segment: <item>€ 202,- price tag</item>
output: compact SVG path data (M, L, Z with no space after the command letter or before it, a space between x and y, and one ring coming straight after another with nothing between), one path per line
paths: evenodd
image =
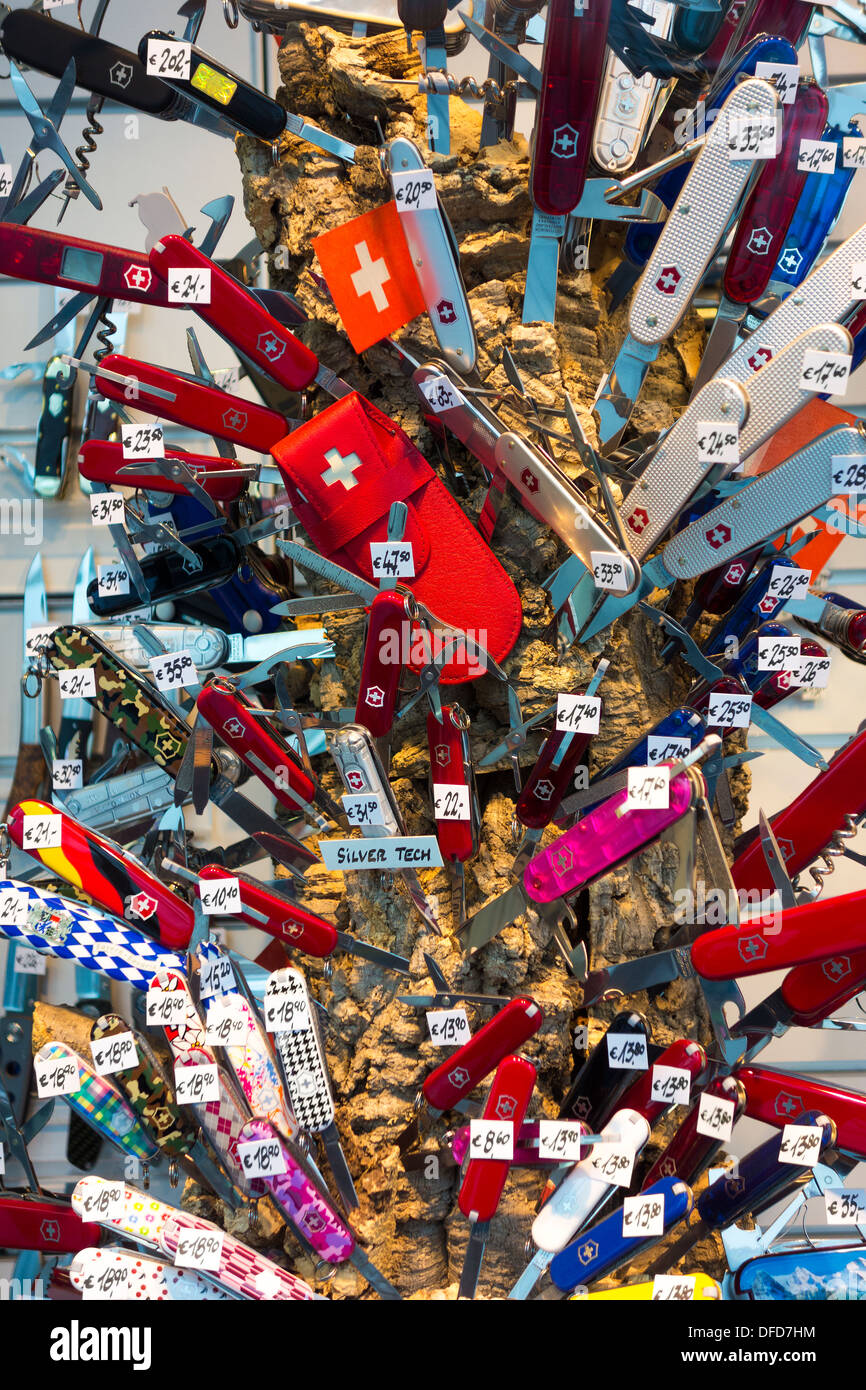
M779 1162L797 1166L812 1167L820 1158L823 1134L821 1125L804 1125L790 1124L784 1126L779 1153Z
M598 734L600 725L601 697L560 693L557 697L556 722L556 730L566 732Z
M635 1152L613 1143L598 1143L593 1146L588 1162L593 1170L593 1175L597 1175L605 1181L615 1186L630 1187L635 1159Z
M655 1064L652 1070L651 1101L661 1102L673 1105L688 1105L690 1096L691 1074L687 1069Z
M135 461L164 458L164 427L160 424L145 425L141 424L123 424L121 428L122 444L123 458Z
M166 653L150 658L149 663L155 684L160 691L168 691L198 684L198 675L192 653L185 649L175 653Z
M538 1151L539 1157L553 1162L580 1161L583 1153L581 1145L582 1135L581 1125L560 1120L539 1120Z
M854 137L843 137L843 167L855 169L866 167L866 139Z
M450 409L454 409L464 404L464 399L460 392L446 376L439 374L428 378L420 384L420 389L432 412L438 414Z
M664 1195L648 1193L631 1197L625 1197L623 1201L623 1216L622 1233L624 1237L636 1239L664 1234Z
M383 807L378 793L347 793L342 796L341 801L347 819L350 825L361 827L368 826L381 826L385 824Z
M801 138L799 145L797 168L799 172L823 174L833 174L836 166L837 147L835 142L805 138Z
M18 941L15 945L13 968L14 973L37 976L45 976L47 963L45 956L32 947L26 946Z
M174 1074L175 1090L177 1101L182 1104L206 1104L220 1099L220 1090L218 1068L216 1064L179 1064L175 1066Z
M739 431L736 426L724 421L704 420L696 422L698 461L702 463L719 463L727 465L737 465L740 461L740 450Z
M308 997L303 981L296 971L289 971L270 975L266 983L264 1002L264 1017L268 1032L300 1032L309 1030L312 1026Z
M61 699L86 699L96 696L96 685L95 670L89 668L62 670L58 672L58 680Z
M866 491L866 458L862 455L836 455L831 457L831 481L834 495L857 495Z
M83 788L83 759L52 759L52 789L57 790L71 790Z
M756 64L755 71L755 77L769 82L775 88L781 104L792 104L795 99L799 77L799 67L797 63L791 64L775 63L764 61Z
M191 43L187 41L155 38L148 40L146 63L148 72L153 76L181 81L188 81L190 77L191 55Z
M727 143L730 161L752 161L775 158L777 153L778 135L778 119L776 115L764 117L753 116L748 114L736 115L730 114L727 120Z
M820 657L802 654L797 665L791 674L791 684L798 687L818 689L827 687L831 665L831 659L829 655Z
M425 210L437 210L435 182L432 172L425 170L408 170L391 173L391 183L398 212L403 214Z
M824 1194L826 1220L829 1225L842 1226L854 1226L866 1223L866 1191L859 1189L843 1189L839 1190L827 1190Z
M186 1232L178 1239L176 1251L171 1259L177 1268L194 1268L215 1271L219 1269L221 1263L224 1235L221 1231L195 1231Z
M470 1138L469 1153L471 1158L486 1160L504 1160L510 1162L513 1158L514 1136L514 1125L512 1121L490 1120L482 1118L472 1118L470 1122Z
M62 847L62 816L58 814L25 814L23 818L22 839L24 848L32 853L43 849Z
M238 1156L245 1176L250 1179L268 1177L287 1172L285 1157L281 1143L275 1138L240 1142L237 1147Z
M707 723L709 727L748 728L751 721L752 694L732 695L717 691L710 694L707 709Z
M74 1058L52 1059L45 1061L36 1058L34 1065L38 1097L43 1098L75 1094L82 1088L79 1068Z
M798 636L783 637L777 636L758 636L757 670L774 672L795 670L799 663L801 640Z
M89 497L92 526L104 526L123 523L125 512L125 499L121 493L109 492L93 494Z
M826 393L832 396L845 396L852 363L852 354L809 349L804 352L799 386L801 390Z
M250 1024L240 997L236 995L222 995L213 997L207 1006L205 1040L206 1046L216 1046L227 1047L245 1042L249 1035Z
M164 991L158 988L149 988L146 994L145 1007L145 1018L148 1026L161 1027L178 1023L184 1016L187 1006L184 991Z
M205 999L224 992L225 988L230 988L233 982L234 976L231 959L227 956L221 954L213 957L209 956L201 961L199 981L199 990L200 998Z
M471 1039L471 1033L465 1009L456 1008L452 1009L427 1010L426 1017L430 1041L436 1046L446 1046L461 1045Z
M239 879L233 877L210 880L200 880L198 887L202 910L205 915L231 915L240 912L242 908Z
M646 1038L642 1036L633 1036L608 1032L606 1036L609 1066L614 1069L648 1070L648 1063Z
M211 304L211 269L207 267L193 270L186 268L169 268L167 281L168 295L168 302L184 304Z
M434 783L433 787L434 809L434 817L438 820L467 821L471 820L469 787L463 784Z
M370 557L371 567L376 578L414 578L415 572L413 546L411 541L379 541L370 543Z
M680 761L690 754L692 746L691 741L687 738L669 738L662 735L647 735L647 763L651 768L662 762Z
M693 1275L674 1274L676 1275L660 1274L654 1276L651 1301L691 1301L694 1297L697 1278Z
M808 570L781 565L773 565L767 589L767 595L784 603L794 599L798 600L804 598L811 582L811 574Z
M97 566L97 585L98 593L103 596L121 596L130 594L130 579L127 567L121 563L110 564Z
M102 1077L136 1067L139 1061L138 1050L133 1032L127 1031L99 1039L91 1039L90 1048L95 1072Z
M669 805L670 789L670 768L663 765L651 768L646 766L631 767L627 769L628 784L624 806L626 810L668 809Z
M591 551L590 556L596 586L600 589L613 592L625 592L628 588L628 579L624 559L614 552L596 551Z
M696 1133L722 1141L729 1140L732 1133L736 1108L735 1101L703 1093L700 1097Z

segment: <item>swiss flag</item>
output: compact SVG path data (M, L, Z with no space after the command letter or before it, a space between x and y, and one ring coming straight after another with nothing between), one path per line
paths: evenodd
M395 203L391 201L314 239L313 244L329 289L355 352L362 352L427 310L412 262Z

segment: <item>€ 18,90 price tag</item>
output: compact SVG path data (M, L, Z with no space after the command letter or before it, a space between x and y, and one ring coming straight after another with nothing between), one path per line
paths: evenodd
M691 1073L683 1068L655 1064L652 1069L651 1100L674 1105L684 1105L689 1104L691 1080Z
M84 699L96 696L96 685L95 670L88 668L62 670L58 672L58 680L61 699Z
M700 1099L696 1130L698 1134L724 1141L729 1140L732 1134L736 1107L735 1101L703 1093Z
M50 1059L44 1061L37 1057L34 1063L38 1094L40 1098L55 1096L74 1094L81 1089L81 1079L78 1065L74 1058Z
M192 270L188 268L169 268L167 281L168 293L168 302L187 304L211 304L211 269L207 267Z
M784 1126L779 1154L779 1162L798 1166L811 1167L819 1160L823 1138L823 1130L821 1125L803 1125L792 1124Z
M556 726L557 731L598 734L600 725L601 697L559 693L557 697Z
M190 77L191 55L191 45L189 41L151 38L147 43L147 53L146 64L148 72L157 77L173 79L179 81L188 81Z
M630 1187L635 1158L635 1151L622 1148L614 1143L598 1143L593 1146L589 1161L595 1173L611 1184L623 1187Z
M801 376L799 385L801 390L826 393L833 396L841 396L846 393L852 362L851 354L809 349L804 352Z
M375 578L414 578L415 572L413 546L411 541L379 541L370 543L370 553L371 565Z
M343 795L341 799L343 808L349 824L360 827L367 826L381 826L385 825L383 808L378 793L348 793Z
M218 1069L216 1064L180 1064L175 1067L174 1076L176 1096L178 1103L187 1104L204 1104L220 1100L220 1090Z
M774 564L767 589L768 595L784 603L794 599L802 599L807 593L811 580L810 571Z
M692 749L691 741L687 738L669 738L662 735L647 735L647 761L649 766L653 767L662 762L679 761L688 756Z
M433 1044L437 1046L447 1046L460 1045L470 1040L471 1033L465 1009L455 1008L453 1009L428 1010L426 1016L429 1035Z
M676 1275L659 1274L654 1277L651 1301L690 1301L694 1298L696 1279L694 1275L674 1274Z
M591 551L590 557L596 586L600 589L615 592L625 592L628 588L628 579L625 563L622 557L613 552Z
M163 691L168 691L198 684L198 675L192 653L186 649L175 653L166 653L150 658L149 663L157 688Z
M619 1069L648 1070L648 1062L646 1040L644 1036L633 1036L608 1032L606 1036L608 1052L608 1060L610 1068Z
M583 1153L581 1145L582 1131L579 1124L560 1120L539 1120L538 1152L539 1157L552 1161L580 1161Z
M92 525L97 526L109 525L117 523L123 524L125 512L125 499L121 493L108 492L91 495L89 499Z
M52 764L52 789L57 790L71 790L83 788L83 759L53 759Z
M125 425L121 425L123 458L136 461L163 458L165 447L163 426L159 424L147 425L135 424Z
M664 1231L664 1194L642 1194L634 1197L625 1197L623 1201L623 1218L622 1233L624 1237L638 1238L645 1236L663 1235Z
M827 1224L841 1226L862 1225L866 1220L866 1193L861 1189L843 1189L839 1190L828 1190L824 1193Z
M268 1177L287 1172L285 1157L282 1146L276 1138L240 1142L237 1147L238 1156L245 1176L250 1179Z
M404 214L424 210L436 210L437 206L436 190L433 174L426 170L409 170L391 173L391 181L398 212Z
M825 688L828 682L831 665L831 659L829 655L820 657L801 654L799 661L792 672L791 679L791 684L795 686L816 689Z
M45 976L47 962L45 956L32 947L26 946L18 941L15 945L13 969L14 973L38 976Z
M740 452L739 431L737 426L723 421L705 421L697 421L696 427L698 456L699 462L735 465L740 462Z
M62 816L58 814L24 814L23 819L22 839L24 848L32 853L43 849L62 847Z
M626 810L668 809L669 805L670 791L670 768L664 765L652 768L644 766L632 767L627 768L628 784L624 806Z
M219 1269L221 1261L224 1235L222 1231L201 1231L195 1230L186 1232L178 1239L176 1250L172 1257L173 1263L179 1268L194 1268L215 1271Z
M87 1193L82 1202L82 1206L85 1219L96 1222L105 1221L115 1221L123 1218L126 1206L124 1187L122 1182L100 1181L95 1191Z
M464 398L451 381L445 376L440 374L428 378L420 384L420 388L433 413L437 414L447 410L457 408L464 403Z
M491 1120L473 1117L470 1121L470 1138L469 1153L471 1158L486 1160L505 1160L510 1162L513 1158L514 1136L514 1125L512 1121Z
M463 784L434 783L433 787L434 809L434 815L436 820L468 821L471 819L469 787Z
M837 455L831 457L831 481L834 495L857 495L866 491L866 458L862 455Z
M199 880L199 897L203 913L207 915L230 915L240 912L242 907L239 881L235 876L210 880Z
M751 720L752 695L731 695L716 691L710 694L707 709L707 724L711 727L748 728Z
M758 636L757 671L781 672L795 670L799 664L801 639L797 636L784 637L772 636Z
M121 563L97 565L97 587L99 595L108 596L121 596L130 594L130 582L128 568Z
M119 1071L130 1069L138 1065L139 1057L134 1036L130 1030L100 1039L92 1039L90 1045L95 1072L101 1076L111 1075Z
M837 147L835 142L805 138L801 138L799 145L797 168L799 172L826 174L833 174L836 167Z
M266 985L264 1007L265 1024L269 1032L302 1032L311 1029L312 1025L307 994L302 980L297 971L286 970L269 975Z

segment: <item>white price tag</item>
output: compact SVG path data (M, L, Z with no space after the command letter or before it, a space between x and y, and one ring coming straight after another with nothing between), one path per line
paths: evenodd
M647 758L649 766L654 766L662 762L679 761L688 756L691 751L691 741L687 739L669 738L662 735L647 735Z
M52 786L54 790L68 790L79 789L83 787L83 759L53 759L52 764Z
M601 697L559 693L557 697L556 726L557 731L595 734L599 732L601 707Z
M121 493L110 492L92 494L89 499L92 525L97 526L105 526L117 523L123 523L125 514L125 499Z
M696 430L698 454L698 461L705 463L720 463L733 466L740 462L739 432L737 427L724 421L703 420L696 423Z
M513 1160L514 1126L512 1121L489 1120L481 1118L472 1118L470 1122L470 1157L485 1160Z
M648 1070L647 1044L645 1036L634 1036L607 1032L606 1036L609 1067L618 1069Z
M600 1143L593 1146L589 1162L595 1173L614 1186L630 1187L635 1158L635 1152L620 1147L614 1143Z
M228 392L235 392L240 384L240 366L236 366L219 369L214 369L212 373L216 385L221 389Z
M167 39L148 39L146 60L148 72L153 76L181 81L188 81L190 77L191 53L191 42Z
M539 1125L538 1152L540 1157L553 1161L580 1161L582 1156L581 1142L582 1132L579 1125L560 1120L540 1120Z
M465 1009L456 1008L452 1009L427 1010L426 1017L430 1040L437 1046L445 1046L460 1045L470 1040L471 1033Z
M149 659L150 668L157 688L164 691L198 685L198 675L192 653L185 649L175 653L166 653Z
M852 297L858 300L866 299L866 262L860 261L853 264L851 270L851 285Z
M836 142L802 138L799 145L797 169L801 172L825 174L833 174L836 166L837 147Z
M168 293L168 302L186 304L211 304L211 269L208 267L191 270L187 268L169 268L167 281Z
M789 1124L784 1126L779 1154L779 1162L796 1166L811 1167L819 1161L823 1136L823 1131L821 1125L805 1125Z
M800 638L796 636L789 637L767 636L758 636L758 653L757 670L775 672L796 670L800 660Z
M82 1301L130 1301L132 1297L130 1290L130 1269L121 1256L107 1264L104 1259L96 1258L85 1259L79 1267L78 1280Z
M434 815L436 820L470 821L471 817L469 787L463 784L433 783Z
M835 495L856 495L866 492L866 456L856 455L831 455L831 480Z
M249 1035L249 1020L237 995L216 996L209 1004L206 1015L206 1026L205 1045L226 1047L246 1041Z
M17 941L14 945L14 973L38 976L45 976L47 962L45 956L32 947L27 946Z
M123 1219L126 1207L126 1202L123 1183L119 1182L99 1181L95 1191L88 1194L83 1203L86 1219L95 1222L113 1222Z
M233 981L233 971L231 960L226 956L221 955L213 957L208 957L202 961L200 971L199 990L201 999L206 999L222 993L226 986L230 986Z
M0 197L7 197L11 189L13 181L13 173L11 164L2 163L0 166ZM68 0L63 1L68 3Z
M775 88L781 104L792 104L795 100L799 75L799 64L775 64L767 61L757 63L755 69L755 77L769 81Z
M435 182L432 172L425 170L408 170L390 173L392 188L398 212L402 214L424 210L437 210Z
M5 924L23 925L27 919L30 900L26 894L16 889L5 889L0 896L0 932Z
M202 910L205 915L231 915L240 912L242 907L239 880L235 877L210 880L203 879L199 880L199 894Z
M866 1191L859 1189L843 1189L835 1191L831 1190L825 1191L825 1209L827 1224L839 1226L852 1226L864 1224L866 1220Z
M256 1140L239 1143L236 1149L246 1178L262 1178L287 1172L285 1156L281 1145L277 1138L265 1140Z
M805 597L811 582L811 575L809 571L780 565L774 565L767 590L767 594L781 601L785 602L791 599L801 599Z
M95 671L90 667L60 670L58 674L61 699L70 699L96 697L96 684Z
M28 656L37 655L46 648L55 629L49 626L27 628L25 643L25 651Z
M728 148L730 160L751 161L775 158L777 153L778 127L778 119L776 115L760 118L746 114L728 116Z
M655 1064L652 1069L651 1100L674 1105L688 1105L690 1096L691 1074L687 1069Z
M691 1301L694 1297L696 1282L695 1276L679 1274L673 1275L659 1274L654 1277L651 1301Z
M177 1101L182 1104L205 1104L220 1099L220 1091L218 1067L214 1064L191 1065L176 1065L174 1072L175 1089Z
M43 849L62 847L62 816L58 814L25 814L23 818L22 847L32 853Z
M147 1025L157 1027L177 1023L183 1018L186 1010L186 997L184 991L164 991L157 988L147 990L145 1014Z
M798 687L818 689L827 687L831 665L831 656L818 657L806 655L801 655L799 662L791 676L791 684Z
M750 723L752 700L752 695L728 695L721 692L714 692L709 696L707 716L708 726L736 728L748 728Z
M120 595L128 595L130 591L129 573L125 565L124 564L97 565L97 585L98 593L105 596Z
M634 1197L625 1197L623 1201L623 1218L622 1233L624 1237L637 1238L662 1235L664 1231L664 1194L642 1194Z
M58 1060L42 1060L37 1056L34 1062L38 1097L43 1098L72 1094L80 1090L81 1082L78 1064L73 1058Z
M446 410L457 408L464 403L464 398L451 381L445 376L441 374L430 377L421 383L420 389L434 414L441 413Z
M341 802L349 824L360 827L367 826L381 826L385 825L384 812L378 793L347 793L342 796Z
M267 979L264 1002L264 1016L268 1032L303 1032L312 1029L312 1024L307 993L303 981L295 970L273 975Z
M624 806L626 810L668 809L670 794L670 769L666 766L651 767L640 766L627 768L628 784Z
M415 572L412 541L384 541L370 543L371 566L376 578L414 578Z
M704 1093L700 1097L698 1117L696 1128L697 1133L724 1142L730 1139L732 1135L736 1106L734 1101Z
M165 450L163 426L159 424L122 424L121 429L123 458L132 460L163 459Z
M220 1266L223 1244L223 1232L219 1231L210 1232L192 1231L181 1236L178 1241L176 1251L172 1258L175 1265L179 1268L193 1268L216 1271Z
M128 1031L100 1039L92 1039L90 1045L95 1072L102 1077L138 1066L139 1056L133 1032Z
M866 167L866 140L856 137L843 137L843 167L857 169Z
M835 396L845 396L852 363L851 354L810 349L804 352L801 376L799 385L801 390L826 393Z
M624 561L620 556L613 552L591 551L590 557L596 585L599 589L615 592L626 592L629 582Z

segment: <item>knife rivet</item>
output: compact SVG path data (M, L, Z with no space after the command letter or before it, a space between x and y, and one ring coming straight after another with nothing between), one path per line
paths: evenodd
M641 480L639 486L641 490L645 491L649 490L649 484L645 480Z
M646 321L647 326L653 327L657 325L658 321L658 317L655 315L647 316Z
M687 215L691 210L691 206L688 204L684 204L680 206L679 211L681 215Z

